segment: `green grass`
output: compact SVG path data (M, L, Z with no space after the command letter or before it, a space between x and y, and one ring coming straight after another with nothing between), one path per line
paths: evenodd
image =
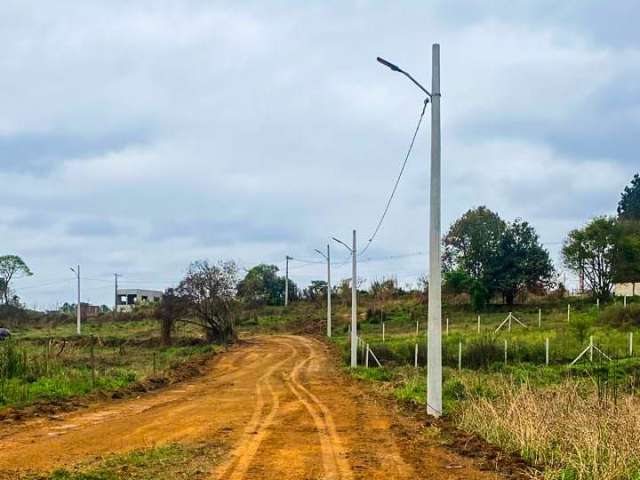
M178 330L174 339L176 346L165 348L159 346L159 331L158 322L150 320L136 322L117 322L87 323L82 337L66 335L75 325L59 325L54 329L31 328L20 331L11 339L0 343L0 408L9 406L22 407L39 400L61 400L72 396L83 395L97 390L108 391L119 389L151 376L161 377L184 362L196 357L210 355L217 347L199 343L192 330Z
M30 474L23 476L21 480L168 480L204 479L209 477L210 471L220 459L224 449L219 443L207 443L194 445L174 443L147 449L136 450L123 454L115 454L91 463L78 465L71 469L60 469L48 474Z

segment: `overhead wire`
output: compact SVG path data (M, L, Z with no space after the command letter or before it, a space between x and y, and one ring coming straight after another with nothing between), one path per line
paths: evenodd
M425 99L422 110L420 114L418 122L413 134L411 141L400 170L386 204L382 214L379 219L376 226L365 247L359 254L359 256L363 255L368 249L377 235L388 212L391 204L395 196L398 186L406 167L409 158L412 152L418 132L425 114L428 102L428 99Z

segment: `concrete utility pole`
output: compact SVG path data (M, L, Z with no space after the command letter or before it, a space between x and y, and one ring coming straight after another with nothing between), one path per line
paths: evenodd
M77 265L77 270L72 267L70 269L76 274L77 278L77 335L81 335L81 302L80 297L81 299L80 284L80 265Z
M431 171L430 194L429 259L428 331L427 393L427 413L434 416L439 417L442 413L442 364L441 311L441 257L440 248L441 226L441 141L440 118L440 44L432 44L432 54L431 135Z
M351 332L351 368L355 368L357 365L357 340L358 336L357 327L357 265L356 242L356 229L353 230L352 253L352 301L351 324L352 327Z
M377 61L388 67L393 71L401 73L407 77L428 96L427 101L431 100L431 166L430 191L429 258L428 333L427 372L427 413L434 416L439 417L442 413L442 362L441 289L441 261L440 246L441 224L441 142L440 119L440 44L432 44L432 88L430 92L425 88L408 73L397 66L379 57Z
M114 289L114 302L113 319L115 320L117 316L118 296L118 277L121 275L117 273L114 273L114 282L115 280Z
M332 333L331 318L331 298L332 294L331 279L331 269L330 250L330 246L331 245L327 244L327 248L326 255L316 248L315 251L327 260L327 337L331 337Z
M351 360L350 364L351 368L355 368L357 365L357 349L358 345L357 322L357 264L356 231L354 228L353 233L352 247L350 247L339 239L332 237L334 241L338 242L350 251L352 256L352 277L351 281L352 287L352 301L351 324L351 340Z
M288 306L288 298L289 296L288 289L289 291L288 266L289 260L293 258L287 255L286 258L285 277L285 292L284 307Z

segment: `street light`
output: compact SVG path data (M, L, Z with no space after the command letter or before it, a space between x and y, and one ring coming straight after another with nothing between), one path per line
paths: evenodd
M77 270L70 266L70 270L76 273L77 279L77 335L81 335L81 313L80 290L80 265L77 265Z
M331 321L331 296L332 292L331 281L331 274L330 251L330 245L327 243L326 250L327 248L326 255L321 251L317 249L314 249L315 251L327 260L327 337L331 337L332 332Z
M356 260L357 256L356 247L356 231L354 228L353 233L352 247L350 247L345 243L334 237L331 238L342 245L350 251L352 256L352 304L351 327L351 355L350 364L351 368L357 367L357 286L357 277Z
M408 73L390 62L379 57L377 61L394 71L401 73L406 76L426 94L432 103L431 114L431 162L430 195L429 208L430 212L429 233L429 274L428 297L428 349L427 372L427 413L434 416L439 417L442 413L442 348L441 315L441 261L440 246L441 224L441 141L440 118L440 44L432 44L432 84L431 93L418 82Z

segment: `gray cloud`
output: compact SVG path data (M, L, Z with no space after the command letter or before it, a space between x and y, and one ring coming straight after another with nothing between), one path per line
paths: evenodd
M314 4L287 1L278 4L222 2L84 2L65 0L50 6L14 0L0 4L0 104L4 105L0 122L0 232L5 250L23 252L36 275L23 284L53 277L77 262L93 277L144 272L147 279L177 279L194 258L232 258L247 266L262 261L281 263L286 254L307 259L333 235L347 238L356 227L362 246L371 233L395 178L421 106L421 95L412 85L375 63L376 55L387 56L428 83L431 41L442 43L443 107L443 226L472 206L484 204L510 219L520 216L531 221L545 240L556 241L592 215L613 212L619 193L637 169L635 138L638 131L640 48L635 30L636 2L621 1L603 8L600 2L452 2L383 4L352 2ZM386 222L368 253L372 257L427 250L428 134L423 128ZM426 268L425 258L407 258L363 264L363 276L375 279L389 274L410 280ZM67 288L24 291L25 300L43 305L71 299L73 292ZM316 264L293 269L299 283L324 274ZM95 301L109 302L112 286L96 284ZM348 275L348 264L335 276Z

